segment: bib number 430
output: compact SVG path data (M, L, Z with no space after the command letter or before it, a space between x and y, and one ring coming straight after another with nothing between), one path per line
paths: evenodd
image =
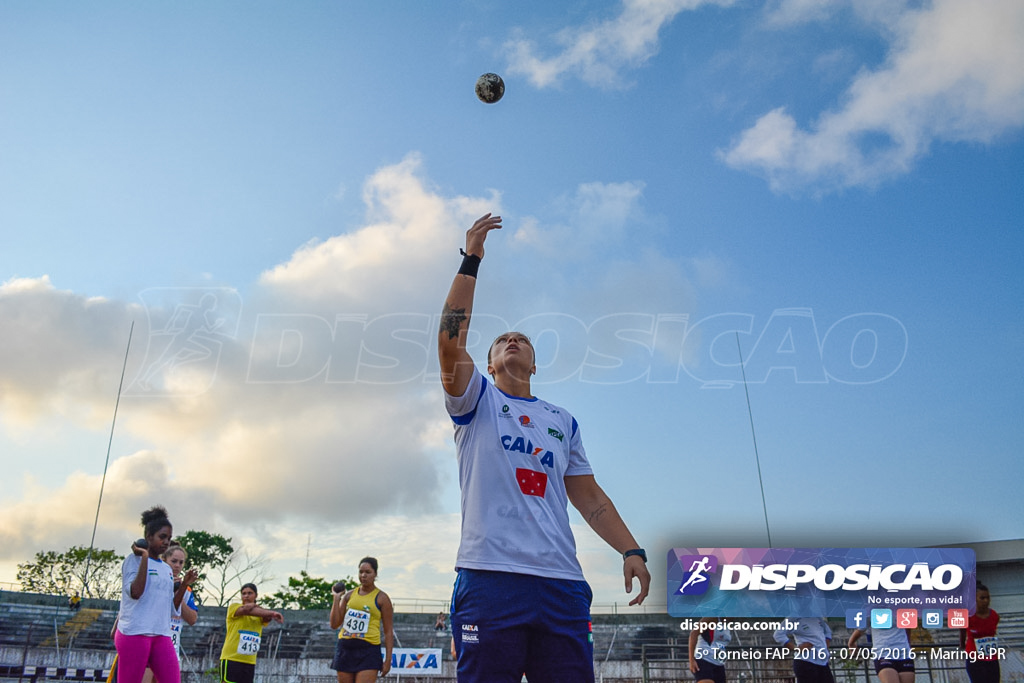
M351 609L347 610L343 626L346 633L355 636L365 636L369 629L370 614L360 610Z

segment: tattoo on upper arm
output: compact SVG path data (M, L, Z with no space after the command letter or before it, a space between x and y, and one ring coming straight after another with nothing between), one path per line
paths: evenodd
M462 324L467 318L465 308L455 309L451 308L449 304L445 303L441 318L439 333L443 333L447 332L449 340L458 337Z

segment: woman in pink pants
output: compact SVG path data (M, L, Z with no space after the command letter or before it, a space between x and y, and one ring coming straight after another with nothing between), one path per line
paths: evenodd
M180 671L178 659L171 636L171 615L180 604L186 590L195 578L194 572L187 573L176 591L171 568L159 558L169 545L172 535L172 526L163 507L156 506L142 513L145 547L133 544L133 554L126 558L122 567L122 598L115 636L115 644L118 655L118 683L141 683L146 667L151 668L159 683L180 683Z

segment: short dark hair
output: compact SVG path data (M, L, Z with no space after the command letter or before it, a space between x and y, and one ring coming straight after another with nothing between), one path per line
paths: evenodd
M240 591L249 588L255 593L258 595L258 591L256 585L253 583L246 583L241 586L241 587Z
M369 564L376 574L378 571L378 563L377 559L373 557L367 556L360 560L357 566L364 563Z

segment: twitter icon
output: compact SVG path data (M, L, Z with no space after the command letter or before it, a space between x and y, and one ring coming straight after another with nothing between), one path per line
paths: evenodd
M893 628L892 611L888 609L871 609L871 624L872 628L885 629Z

